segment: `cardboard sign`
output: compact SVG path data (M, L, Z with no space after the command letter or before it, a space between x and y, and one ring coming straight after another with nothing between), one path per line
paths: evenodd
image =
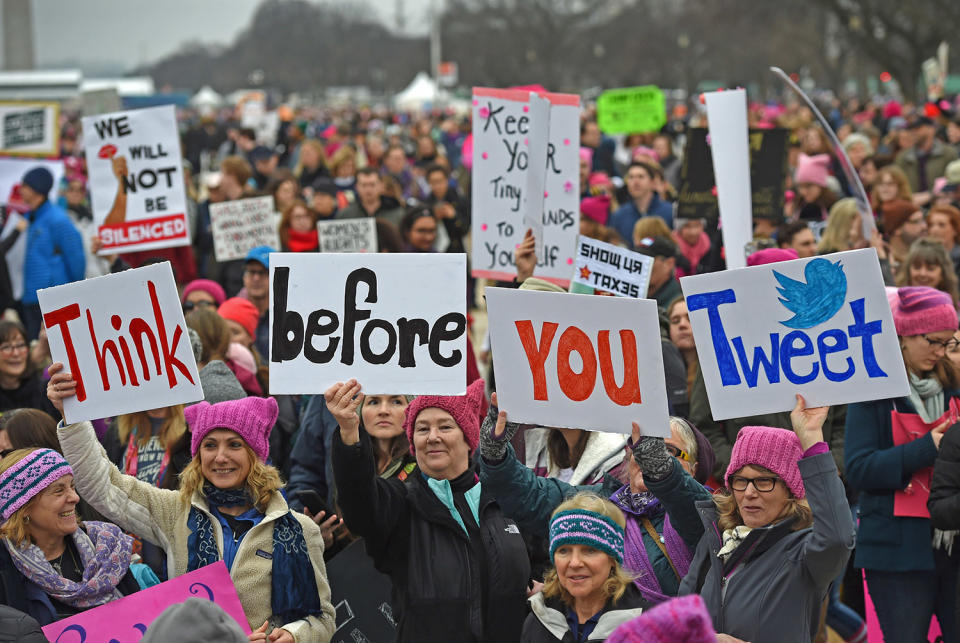
M0 106L0 155L15 156L59 156L59 103L51 102L1 101Z
M375 217L353 219L318 221L317 226L320 252L335 253L370 252L375 254L378 250L378 241Z
M221 262L245 258L248 252L253 248L266 245L276 249L280 248L277 223L274 217L274 202L271 196L258 197L210 204L210 214L216 261Z
M393 613L391 595L392 584L390 578L376 569L371 558L367 555L364 540L356 540L327 563L327 575L332 594L331 598L336 614L336 631L330 643L346 643L390 641L395 640L397 625Z
M787 411L795 406L795 394L801 393L810 407L906 396L908 392L907 378L875 250L867 249L682 278L681 282L714 420Z
M486 293L499 405L512 421L556 427L576 428L630 434L634 420L646 435L665 436L670 434L657 305L654 300L604 297L497 288L487 288Z
M82 119L93 214L103 246L101 255L186 245L190 243L186 214L186 196L179 137L174 107L168 105L138 110L108 113Z
M38 296L49 340L53 361L61 362L77 383L76 396L64 399L64 420L71 423L201 400L203 394L170 263L165 262L96 278L40 290Z
M321 393L338 381L357 378L366 393L463 395L466 389L466 259L464 254L378 254L272 253L270 260L270 393Z
M532 160L540 153L530 147L536 144L536 126L532 120L535 109L531 104L529 91L473 88L473 109L472 250L473 276L491 279L510 280L515 276L513 249L522 241L526 229L523 224L530 190L528 173ZM579 97L575 95L545 93L538 95L550 102L541 220L542 224L542 249L538 248L536 276L566 287L570 281L579 226Z
M200 598L214 602L226 611L237 623L245 634L250 634L251 630L224 561L219 561L120 599L53 623L42 628L43 633L49 641L81 641L121 643L135 643L140 641L150 624L168 607L191 598Z
M646 298L651 270L654 262L654 258L604 242L581 236L579 240L573 282L625 297Z
M610 134L621 134L658 132L667 122L665 96L657 86L649 85L645 86L616 89L605 91L597 98L597 125L602 132Z

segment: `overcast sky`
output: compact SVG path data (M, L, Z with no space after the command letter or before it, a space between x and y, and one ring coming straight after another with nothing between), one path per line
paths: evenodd
M82 67L89 71L93 68L114 66L118 71L154 61L176 51L182 43L196 41L213 44L228 44L247 24L261 0L32 0L37 67L65 66ZM425 33L425 14L430 0L402 0L408 32ZM392 27L396 24L397 0L368 0L385 23ZM333 3L346 3L351 0L329 0Z

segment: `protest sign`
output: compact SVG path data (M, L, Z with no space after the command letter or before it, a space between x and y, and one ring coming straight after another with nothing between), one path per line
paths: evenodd
M378 252L376 222L374 217L321 221L317 223L320 252L334 253L339 252L369 252L374 253Z
M555 427L577 428L630 434L632 421L638 422L646 435L665 436L670 434L657 305L654 300L604 297L497 288L487 288L486 293L499 406L512 421Z
M535 153L530 147L535 141L529 90L473 88L473 125L472 236L473 276L507 281L515 276L513 250L522 240L526 229L523 224L529 188L528 170ZM579 97L575 95L544 93L538 95L550 101L542 211L542 250L537 256L536 276L567 286L573 269L579 218Z
M578 245L573 281L577 283L625 297L646 298L654 258L604 242L581 236Z
M210 216L216 261L221 262L244 258L252 248L265 245L276 249L280 248L277 223L274 216L274 201L272 196L258 197L210 204Z
M190 243L186 214L185 184L179 138L174 107L169 105L158 107L90 116L82 118L93 215L102 243L101 255L186 245Z
M792 410L797 392L803 394L809 407L813 407L903 396L909 394L904 365L875 249L864 249L811 258L681 278L681 282L714 420Z
M336 614L336 631L330 643L348 643L384 641L393 641L396 636L396 622L394 618L391 599L391 579L377 570L365 548L365 543L362 539L353 542L327 563L327 575L331 590L331 598Z
M0 106L0 155L13 156L59 156L59 102L1 101Z
M76 396L64 399L64 418L69 423L202 400L203 393L170 263L164 262L83 281L40 290L38 295L53 360L63 363L76 382Z
M367 393L389 393L462 395L466 389L466 327L464 287L467 263L464 254L394 254L272 253L270 259L270 360L270 393L321 393L338 381L356 378Z
M231 578L223 561L219 561L120 599L44 626L41 630L49 641L80 641L123 643L135 643L140 641L149 626L165 609L174 604L183 602L190 598L200 598L214 602L236 621L245 634L250 634L251 630Z
M597 100L597 126L603 132L609 134L621 134L657 132L667 123L665 96L657 86L644 86L609 90L602 93Z

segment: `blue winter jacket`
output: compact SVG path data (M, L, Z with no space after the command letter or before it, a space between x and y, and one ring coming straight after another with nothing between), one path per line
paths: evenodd
M22 302L26 304L34 304L38 303L37 290L81 280L85 277L85 255L81 236L66 213L60 208L48 200L28 215L30 223L27 233L27 243L24 267L24 287Z

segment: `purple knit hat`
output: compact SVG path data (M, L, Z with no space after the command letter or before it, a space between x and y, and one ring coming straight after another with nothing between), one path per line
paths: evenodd
M477 379L469 385L464 396L452 396L424 395L416 397L406 408L404 426L410 445L411 454L415 451L413 438L414 426L417 416L423 409L432 407L439 408L449 413L454 419L461 430L470 448L471 453L477 448L479 441L480 422L484 398L484 388L485 384L483 379Z
M699 595L693 594L666 601L644 612L639 616L621 625L606 639L607 643L672 643L682 641L686 643L715 643L717 639L709 613L703 600Z
M225 401L213 405L204 401L185 408L184 413L192 434L191 443L191 455L196 456L203 438L213 430L221 428L231 430L239 434L262 461L266 462L269 455L269 435L278 417L278 406L276 400L271 397L263 398L252 396L236 400Z
M4 521L8 520L13 514L60 477L73 474L71 467L59 453L51 449L43 448L35 450L0 474L0 513Z
M797 464L803 454L799 439L793 431L779 428L763 426L746 426L741 429L732 450L731 460L726 472L724 482L730 488L729 478L744 466L751 465L761 466L779 475L796 498L800 499L805 497L805 491L801 475Z
M936 289L924 286L900 287L896 292L896 296L888 296L897 334L902 337L919 335L942 331L956 331L958 327L958 315L949 294Z

